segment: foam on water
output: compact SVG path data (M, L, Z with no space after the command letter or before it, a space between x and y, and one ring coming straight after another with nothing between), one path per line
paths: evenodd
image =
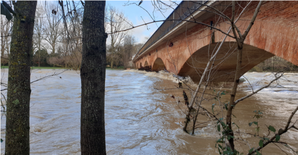
M298 88L298 84L297 86L298 80L298 73L285 73L280 79L274 82L268 87L259 92L258 95L262 96L266 96L270 98L289 99L296 99L297 101ZM249 72L244 75L245 79L243 83L239 85L239 88L249 93L250 93L259 89L267 85L274 79L275 79L274 73L263 73Z
M154 77L165 80L169 80L175 83L179 83L177 82L182 81L186 83L195 87L197 86L197 84L193 82L191 78L190 77L186 77L178 76L172 73L165 71L162 70L157 72L151 72L141 71L133 69L129 70L124 70L127 72L132 72L143 73L145 76Z

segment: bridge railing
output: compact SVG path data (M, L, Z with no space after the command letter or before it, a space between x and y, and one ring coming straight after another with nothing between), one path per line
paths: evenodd
M182 1L168 17L155 32L142 47L138 52L134 58L135 59L136 59L142 54L152 45L168 33L184 20L187 18L202 6L202 4L205 4L209 1Z

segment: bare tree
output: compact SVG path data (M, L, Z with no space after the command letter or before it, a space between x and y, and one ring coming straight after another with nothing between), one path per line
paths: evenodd
M234 80L234 82L231 95L230 100L228 107L226 119L226 123L228 127L227 129L228 131L227 137L231 136L233 138L228 138L229 144L233 152L235 150L234 141L234 135L232 127L232 111L235 107L236 106L235 99L237 91L237 87L238 87L240 81L239 79L241 75L240 74L242 62L242 57L244 42L254 22L255 21L261 6L262 3L261 0L256 8L250 23L245 31L246 32L240 32L239 28L236 26L235 21L235 13L236 15L235 8L235 1L233 1L232 4L232 18L228 20L230 20L231 25L234 36L237 43L237 62L235 75Z
M114 66L114 63L117 62L117 58L118 58L118 62L120 58L116 56L120 54L117 52L121 52L118 50L124 39L126 35L126 32L122 32L120 31L128 27L127 22L127 21L124 16L124 14L118 11L115 7L109 6L107 9L105 25L106 25L106 31L110 34L108 37L109 40L110 38L110 45L108 50L108 54L110 55L111 68L115 67Z
M57 43L62 31L60 25L61 14L61 10L57 9L59 8L58 5L53 4L48 2L49 3L45 3L45 16L46 16L44 32L45 36L45 41L50 45L51 53L55 54L56 52Z
M42 42L44 39L44 33L45 27L43 23L44 23L44 17L43 15L45 12L42 6L40 5L38 5L36 13L36 21L34 27L33 47L33 51L38 52L38 65L40 68L40 51L45 47L43 43Z
M55 58L49 58L55 60L56 59L56 60L60 59L60 57L63 59L65 67L69 67L75 69L76 69L80 68L81 64L82 48L82 40L81 42L82 36L82 24L81 26L82 20L82 12L83 8L81 7L80 6L81 2L69 1L65 1L66 3L66 9L64 9L64 5L63 1L59 1L59 3L62 9L62 16L64 23L64 28L61 32L61 36L59 40L60 44L59 49L64 52L63 53L62 55L58 54L60 56L54 55L54 57L58 57L58 59Z
M134 47L135 40L133 36L129 35L127 35L126 37L125 35L123 46L122 52L123 58L123 62L125 67L132 67L131 61L132 59L133 54L135 54L135 45Z
M1 37L1 64L8 64L9 47L10 42L11 28L11 22L6 19L1 17L1 22L0 20L1 24L0 23L1 27L1 35L0 33Z

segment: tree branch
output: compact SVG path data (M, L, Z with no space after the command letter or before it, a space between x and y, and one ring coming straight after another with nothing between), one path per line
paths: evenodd
M262 1L260 1L255 11L252 19L249 25L246 30L242 36L241 40L242 38L244 40L246 37L252 26L253 25L259 11L262 3Z
M150 24L157 22L172 21L183 21L193 23L200 24L208 27L212 27L211 28L216 30L230 37L235 39L235 37L225 32L220 29L217 28L205 23L199 22L188 20L172 19L168 19L170 20L156 20L142 24L126 29L118 31L116 31L112 33L107 33L110 34L117 33L131 30L135 28Z
M49 75L43 77L36 80L30 82L30 84L31 84L38 81L48 78L54 76L56 76L63 73L64 72L68 70L69 69L65 69L64 71L57 73L56 73ZM4 91L8 89L6 87L5 89L1 89L1 91ZM0 83L3 84L5 83Z
M269 83L266 85L255 91L254 91L250 94L235 101L235 105L241 101L242 101L248 98L257 93L265 88L269 87L271 84L279 79L283 76L283 72L280 76L278 76ZM276 74L275 75L276 77Z
M285 133L291 128L295 127L293 124L290 128L289 125L290 124L293 117L298 110L298 105L295 110L292 113L289 118L287 122L287 124L284 129L283 131L283 129L279 129L278 133L273 136L270 140L264 143L262 147L259 147L252 151L253 152L248 153L248 155L252 155L253 154L257 151L259 151L265 147L267 145L271 143L273 143L277 142L276 140L276 136L278 135L280 136Z

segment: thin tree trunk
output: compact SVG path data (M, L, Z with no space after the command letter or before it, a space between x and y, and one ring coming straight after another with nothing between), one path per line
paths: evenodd
M12 37L10 54L9 61L8 89L7 96L7 109L5 149L5 154L9 155L12 154L20 154L24 155L29 154L30 150L29 141L29 132L30 126L29 122L30 106L30 96L31 92L30 83L30 66L32 55L32 39L35 13L37 1L17 1L14 6L18 13L14 20Z
M228 135L234 137L234 134L232 128L232 111L235 105L235 98L237 91L237 87L239 83L240 73L242 61L242 53L243 43L241 43L241 46L238 46L237 57L237 61L236 70L235 74L233 87L232 90L229 104L226 119L226 123L228 126ZM234 138L230 138L229 141L230 146L233 151L234 151L235 148L234 143Z
M237 57L237 61L236 70L235 74L233 87L232 90L226 118L226 123L228 127L227 135L229 140L229 144L232 150L235 151L234 138L234 133L232 129L232 111L235 106L236 106L235 102L235 98L239 81L241 68L242 62L242 57L243 47L245 39L249 32L256 19L258 13L260 9L262 2L260 1L255 11L250 23L247 28L243 35L241 33L235 24L234 20L235 12L235 1L232 1L232 17L231 22L233 33L236 38L237 46L238 46ZM236 30L237 30L239 38L237 37Z
M105 126L104 113L105 79L106 53L106 41L107 35L104 28L104 21L105 1L85 1L85 5L83 21L83 48L81 70L81 82L82 86L81 101L81 154L106 154L105 139Z

